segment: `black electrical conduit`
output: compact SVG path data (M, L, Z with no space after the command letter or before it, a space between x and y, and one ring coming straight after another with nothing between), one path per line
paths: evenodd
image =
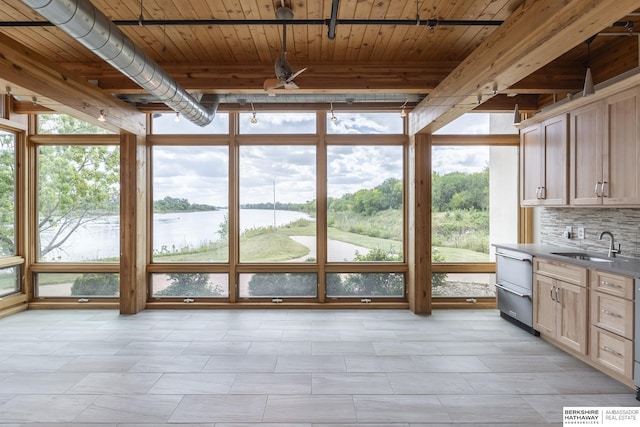
M434 29L439 26L500 26L505 21L493 20L442 20L438 19L416 20L407 19L403 20L371 19L300 19L291 20L271 19L229 20L206 19L190 20L117 20L111 21L117 26L174 26L229 26L252 25L326 25L329 29L329 39L335 39L337 24L348 25L358 25L423 26ZM47 21L1 21L0 28L15 27L50 27L55 25ZM635 24L631 21L620 21L612 24L611 27L625 27L631 34Z

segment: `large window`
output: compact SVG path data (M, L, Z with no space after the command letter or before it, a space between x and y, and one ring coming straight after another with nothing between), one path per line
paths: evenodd
M37 255L38 261L55 262L119 262L119 148L112 146L58 145L43 145L38 148L38 188L37 201L38 207L37 228L38 236Z
M31 136L36 162L30 176L36 183L35 205L36 211L31 224L36 262L33 268L33 289L35 298L73 298L84 303L95 298L115 298L119 296L120 283L118 274L120 257L120 158L119 139L101 128L63 114L39 114L38 119L38 135Z
M228 195L229 187L229 170L228 147L224 146L155 146L153 152L153 262L227 262L229 254L228 242L229 222Z
M16 187L16 159L15 134L0 130L0 257L16 255L16 207L15 203Z
M328 227L327 258L329 262L403 261L403 232L404 228L403 199L403 146L328 146L327 151L327 221Z
M239 176L240 182L240 261L255 263L286 262L304 262L315 261L316 241L315 209L316 189L316 150L315 146L291 145L279 145L275 146L240 146Z
M432 257L435 272L438 268L437 263L448 265L445 271L434 273L432 283L434 297L471 298L495 296L495 275L484 273L480 267L475 272L473 265L477 266L495 261L491 243L516 243L518 234L518 146L506 146L447 145L432 147Z
M20 288L21 267L15 257L17 251L16 193L17 184L16 167L16 134L0 129L0 261L3 265L0 269L0 297L19 292Z
M403 134L404 121L399 113L340 113L338 120L323 117L326 112L254 112L248 109L239 113L229 113L228 135L212 133L208 135L173 134L162 126L171 116L155 116L153 133L148 139L152 146L152 263L148 269L151 279L151 299L203 303L270 301L332 301L343 299L402 301L406 300L405 221L405 151L407 139Z

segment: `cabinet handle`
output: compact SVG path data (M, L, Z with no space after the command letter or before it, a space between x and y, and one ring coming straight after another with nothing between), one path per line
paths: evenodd
M622 318L623 316L614 312L608 311L610 310L603 309L600 311L604 314L614 317Z
M555 287L552 287L550 290L550 296L553 301L555 301L553 294L553 291Z
M604 351L612 354L616 356L621 357L623 356L623 354L618 352L611 348L607 346L603 346L602 349Z
M559 288L555 286L553 287L555 290L555 296L554 300L558 303L560 303L558 291L559 289Z
M537 187L536 190L536 198L539 199L541 198L541 187Z
M602 281L600 282L601 286L607 286L612 288L616 288L620 289L624 287L623 286L615 283L611 283L607 281Z
M599 191L599 187L601 184L601 182L596 182L595 187L595 195L596 197L600 197Z
M607 186L608 186L608 183L607 181L604 181L601 186L601 192L600 196L603 197L608 197L607 192L608 194L608 187L607 187L607 191L605 193L605 186Z
M546 189L543 185L541 188L540 186L540 198L542 199L546 199Z

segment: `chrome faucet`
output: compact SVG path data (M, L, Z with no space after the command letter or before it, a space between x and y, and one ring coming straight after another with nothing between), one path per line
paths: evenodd
M620 254L621 252L620 244L618 242L618 248L616 249L615 247L613 234L609 231L604 231L600 233L599 239L602 240L605 235L609 237L608 257L614 257L617 255L615 254Z

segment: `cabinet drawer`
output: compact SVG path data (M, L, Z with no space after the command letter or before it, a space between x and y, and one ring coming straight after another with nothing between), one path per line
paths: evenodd
M591 327L591 360L597 364L605 370L611 371L624 376L625 378L632 379L633 375L633 345L632 341L621 337L596 327Z
M629 339L633 339L634 306L632 301L593 291L591 293L591 320L593 324L601 328L617 334Z
M612 295L618 296L627 299L632 300L634 291L634 279L627 277L605 272L603 272L596 270L591 270L591 277L590 286L592 290L597 290Z
M542 258L534 257L534 272L543 275L577 285L586 287L587 281L587 269L578 265L566 264L558 261Z

